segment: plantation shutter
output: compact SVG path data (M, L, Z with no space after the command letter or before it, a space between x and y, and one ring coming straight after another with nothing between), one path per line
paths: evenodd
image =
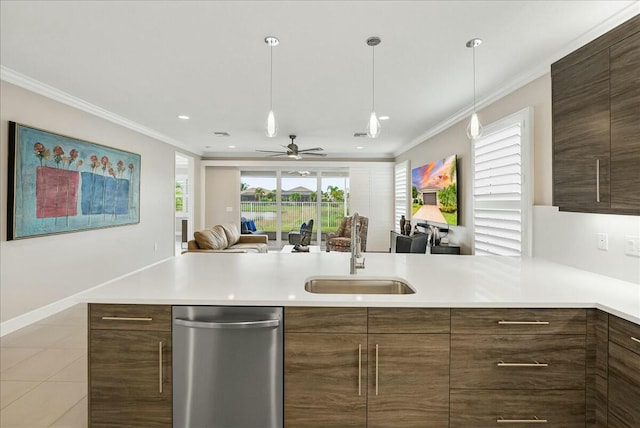
M474 183L473 187L474 203L474 246L476 255L520 256L523 252L523 154L522 133L523 123L519 121L502 127L474 140Z
M409 209L409 172L408 174L409 166L408 161L406 161L395 164L395 186L394 193L395 197L394 208L394 230L399 233L403 233L399 229L399 224L401 216L404 215L407 220L410 220Z

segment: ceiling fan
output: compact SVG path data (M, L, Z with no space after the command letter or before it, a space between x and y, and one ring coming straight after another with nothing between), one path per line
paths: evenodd
M300 150L294 142L296 135L289 135L290 140L291 138L291 143L286 146L282 146L287 150L285 151L256 150L257 152L266 153L273 153L269 156L274 157L280 157L284 156L296 159L302 159L303 155L306 156L311 156L326 157L328 154L320 153L313 153L315 152L324 150L323 148L319 147L308 149Z

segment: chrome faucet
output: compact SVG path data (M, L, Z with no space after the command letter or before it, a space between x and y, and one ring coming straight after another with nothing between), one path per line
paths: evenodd
M352 217L351 240L351 247L350 270L350 274L355 275L358 269L365 269L365 260L361 253L361 246L359 228L359 216L357 212L355 212Z

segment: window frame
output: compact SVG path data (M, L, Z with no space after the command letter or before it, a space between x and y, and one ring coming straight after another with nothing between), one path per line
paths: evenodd
M521 197L519 206L521 211L521 250L520 257L532 257L532 222L533 188L533 107L528 107L489 124L483 130L483 136L490 135L515 125L520 125L521 131L520 153L521 157ZM475 222L476 209L479 209L475 194L476 179L475 175L476 155L476 141L482 138L471 140L471 182L472 214L471 218L472 226L472 237L471 241L472 253L476 255ZM493 204L484 202L484 208ZM498 208L501 202L495 202Z

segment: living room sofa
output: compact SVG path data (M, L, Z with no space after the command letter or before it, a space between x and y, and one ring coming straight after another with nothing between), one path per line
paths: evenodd
M230 223L223 225L217 225L194 233L194 239L188 242L188 252L196 252L219 253L225 252L238 253L268 253L268 237L265 235L242 235L237 225Z

